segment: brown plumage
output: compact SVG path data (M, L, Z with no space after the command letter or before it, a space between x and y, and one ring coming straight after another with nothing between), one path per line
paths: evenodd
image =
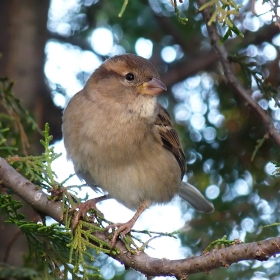
M130 209L138 211L128 223L111 225L107 228L118 228L113 237L112 245L114 245L119 234L123 235L129 232L142 212L153 203L164 203L170 201L177 193L200 211L209 212L213 211L213 205L205 199L197 189L181 181L185 172L185 156L178 136L172 124L169 114L157 101L156 96L167 88L160 80L158 72L152 64L144 58L130 54L125 54L108 59L91 75L83 90L76 94L69 103L63 115L63 128L64 140L68 158L72 160L78 176L94 188L98 188L109 195L103 198L112 197ZM76 220L86 211L95 206L96 201L92 200L83 205L79 205L80 210Z
M181 178L182 180L186 170L185 167L186 167L185 162L186 161L184 153L177 133L173 126L169 115L166 109L160 105L159 106L160 109L155 122L156 127L161 137L162 143L162 145L172 153L175 157L178 163L181 170Z

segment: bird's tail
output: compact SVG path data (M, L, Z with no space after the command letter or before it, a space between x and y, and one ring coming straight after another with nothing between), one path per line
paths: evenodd
M193 186L187 183L183 182L182 183L180 187L179 194L179 195L189 203L198 211L203 212L210 213L214 211L214 207L212 203L207 200L200 192L200 191Z

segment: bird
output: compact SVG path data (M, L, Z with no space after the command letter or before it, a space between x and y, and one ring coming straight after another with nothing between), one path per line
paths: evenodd
M107 226L106 230L115 230L111 243L114 247L119 236L123 237L130 232L136 221L143 212L152 205L168 203L177 193L198 211L210 213L214 210L213 204L204 197L198 189L182 180L186 170L186 160L183 148L168 112L157 100L157 96L167 89L161 80L158 72L152 63L143 57L127 53L128 54L117 55L107 59L94 71L87 81L83 89L72 97L63 113L62 122L63 138L68 160L72 160L76 174L96 191L101 191L103 196L90 200L78 205L79 211L75 223L90 209L97 209L96 204L104 199L113 198L128 208L136 212L132 218L126 223L117 223Z

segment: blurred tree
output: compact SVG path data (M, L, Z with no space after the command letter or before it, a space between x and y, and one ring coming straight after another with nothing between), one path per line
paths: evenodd
M279 204L278 177L271 175L275 169L271 162L279 162L279 49L279 18L277 14L277 3L264 1L264 7L257 2L238 1L240 12L230 17L236 27L244 34L244 38L233 34L221 47L218 41L226 35L229 27L218 23L222 16L208 26L211 15L205 10L199 13L198 8L205 4L200 2L158 0L154 1L129 1L121 17L117 16L122 9L123 1L99 1L95 0L65 1L20 1L1 1L0 8L1 39L0 50L4 56L0 59L2 73L16 81L15 91L33 115L38 116L40 127L48 120L55 139L61 138L59 109L53 107L50 97L62 107L85 81L102 60L109 56L125 52L137 53L150 59L160 72L163 81L170 91L158 98L174 117L186 151L188 168L186 179L203 191L215 204L216 211L209 216L191 212L183 202L182 211L190 211L180 237L189 254L199 254L212 241L226 235L232 240L240 239L244 242L256 241L279 235L279 226L263 229L259 229L264 225L278 222ZM262 264L256 261L244 261L227 269L222 268L212 271L210 275L194 274L190 279L279 279L279 260L275 259ZM96 265L102 268L104 279L137 279L137 274L118 272L118 266L104 256L97 259ZM52 53L59 50L59 45L69 61L66 67L74 72L63 72L59 55L53 59ZM181 18L187 16L189 22L181 24L172 4L177 3ZM268 7L269 18L255 15L256 11L262 11ZM212 1L211 14L217 9L219 1ZM44 45L47 54L44 77ZM229 5L223 0L222 5Z
M46 25L50 1L27 1L13 0L11 1L1 1L0 4L0 50L1 54L0 65L0 76L12 79L15 83L14 90L17 96L23 103L26 108L35 116L38 123L41 127L47 120L51 121L50 111L59 112L54 105L45 82L44 71L43 73L45 57L44 49L47 39L47 30ZM17 227L7 224L1 227L1 238L0 251L1 256L5 256L5 252L9 247L10 249L8 262L13 265L18 265L23 263L22 254L28 250L26 239ZM37 153L42 151L39 141L37 130L30 139L29 137L29 144L21 151L27 154L27 150L33 153ZM30 219L34 219L34 211L27 206L23 207L23 213ZM1 102L1 115L3 112L3 103ZM0 216L0 223L3 224L4 219ZM0 261L7 261L6 257L2 257ZM30 131L25 133L31 133L31 129ZM56 119L59 117L58 113ZM20 129L19 127L14 129Z
M49 38L47 28L48 13L50 2L49 0L43 1L29 0L27 1L14 0L10 1L1 1L0 6L0 23L1 27L0 32L1 39L0 44L0 51L2 55L0 62L0 76L8 77L15 83L14 90L17 97L21 99L24 105L32 114L35 118L41 129L47 121L51 124L54 135L57 139L61 138L61 133L60 124L58 120L61 115L61 110L55 106L50 94L49 88L45 81L44 71L45 55L44 51L46 43ZM32 152L38 153L41 148L38 144L38 134L32 146Z

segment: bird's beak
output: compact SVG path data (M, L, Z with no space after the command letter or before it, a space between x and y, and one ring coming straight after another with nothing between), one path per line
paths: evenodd
M156 78L154 78L148 82L143 83L140 87L140 92L141 94L145 94L149 95L156 96L162 92L167 90L166 86L158 79Z

